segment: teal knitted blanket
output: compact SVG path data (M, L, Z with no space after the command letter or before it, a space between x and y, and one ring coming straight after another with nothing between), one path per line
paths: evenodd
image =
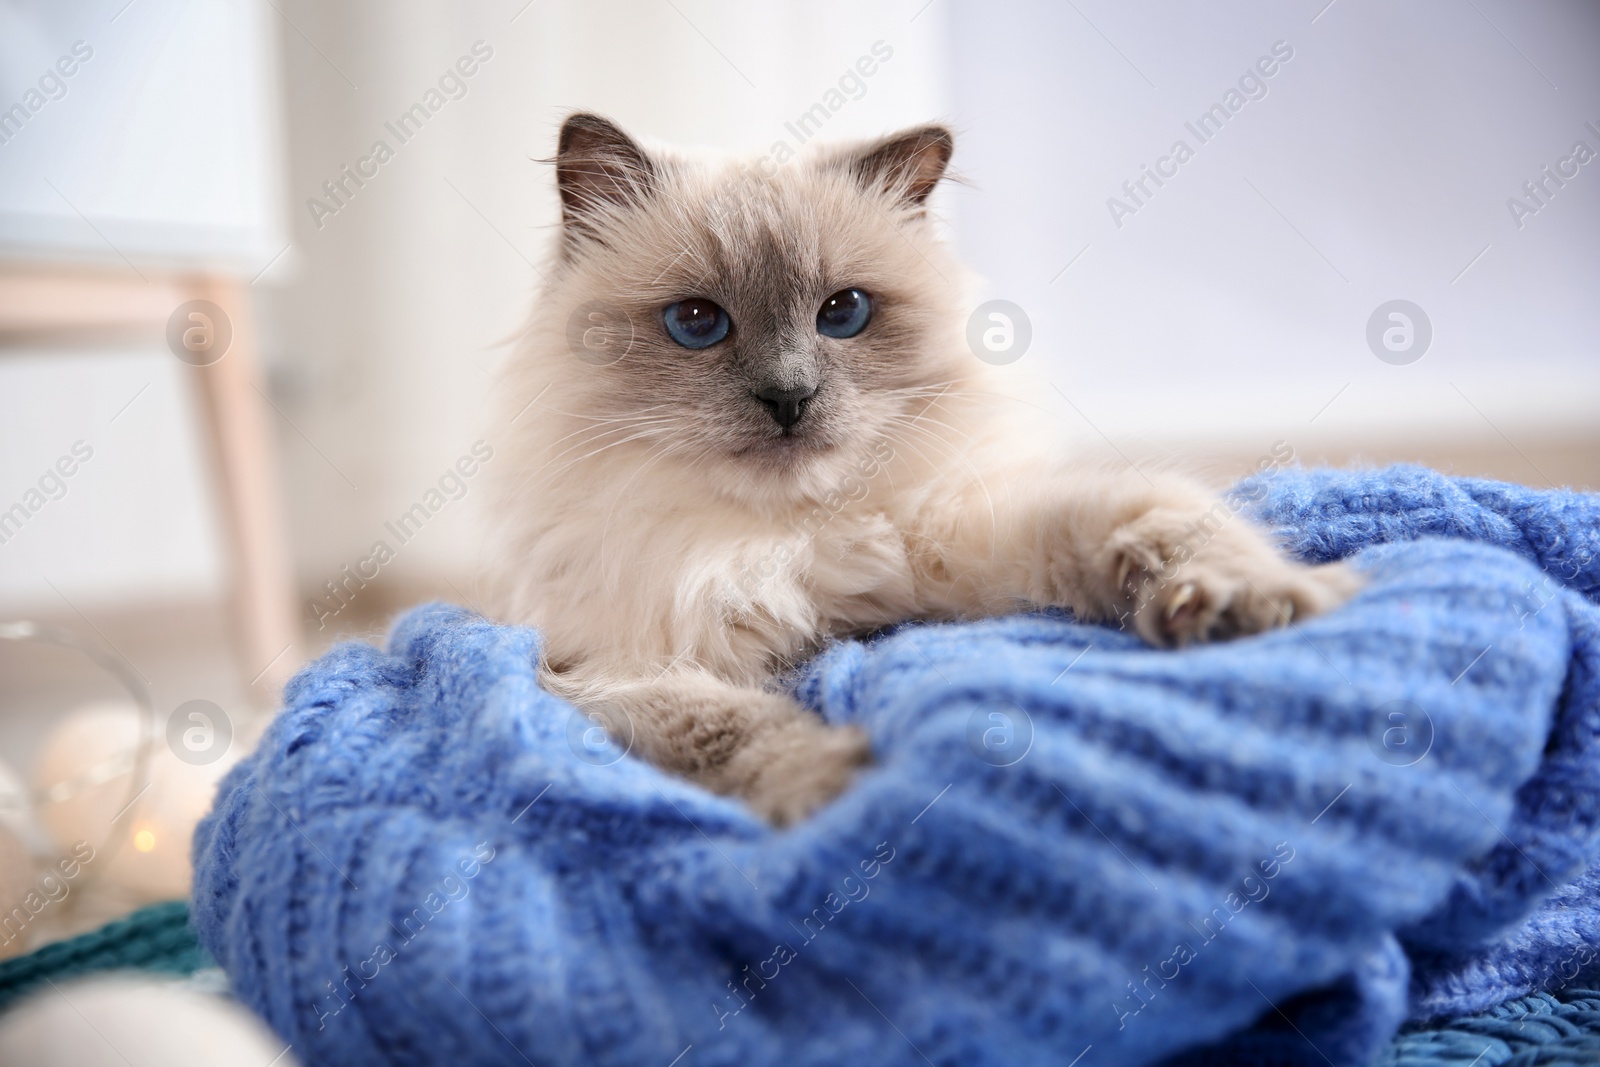
M49 983L110 971L128 970L149 973L185 975L213 964L208 954L200 947L189 922L189 911L186 901L171 901L150 906L93 931L44 946L27 955L0 962L0 1012Z

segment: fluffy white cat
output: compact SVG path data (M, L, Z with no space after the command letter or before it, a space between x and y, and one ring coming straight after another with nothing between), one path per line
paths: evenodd
M563 215L559 242L504 401L512 429L502 510L508 533L497 583L511 621L539 626L547 639L543 679L660 767L745 799L772 822L790 823L836 795L872 756L859 730L830 728L767 683L830 638L909 619L951 619L1059 605L1084 620L1123 620L1151 642L1168 645L1254 633L1338 605L1355 587L1350 571L1294 563L1201 485L1176 475L1110 469L1076 460L1008 403L966 343L965 275L927 218L925 204L952 156L952 134L934 125L761 168L641 146L605 118L575 113L562 126L555 163Z

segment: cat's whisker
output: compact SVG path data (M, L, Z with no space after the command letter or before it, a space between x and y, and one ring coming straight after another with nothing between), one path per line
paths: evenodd
M611 449L640 440L656 436L655 431L646 431L633 434L620 440L608 443L570 461L553 473L552 477L565 472Z
M891 446L898 445L906 448L913 453L929 467L937 467L938 463L934 458L920 448L914 441L908 440L903 437L893 437Z
M992 530L998 530L996 507L985 477L971 461L964 451L960 450L929 430L910 421L906 421L901 425L904 430L921 434L923 439L938 442L948 449L951 456L973 476L974 483L981 491L990 516Z
M544 463L537 467L521 473L516 484L518 489L524 489L538 481L550 481L573 465L568 464L551 471L548 478L541 478L555 464L578 450L585 448L614 433L638 432L638 427L618 427L613 429L593 432L586 438L576 441L561 451L553 455ZM581 458L572 462L581 462Z
M904 413L895 413L889 417L892 423L916 426L920 428L936 427L944 430L964 440L971 440L971 435L965 430L951 423L935 418L929 417L924 413L916 415L911 415Z
M576 442L529 473L527 481L537 477L546 483L555 481L559 476L593 456L613 446L653 435L655 430L640 430L634 427L623 427L616 430L597 433L583 440ZM605 437L618 432L627 433L627 436L577 456L552 471L550 467L564 458L601 440Z
M617 425L609 427L583 427L552 441L550 447L554 447L572 439L586 434L591 435L589 439L597 439L607 434L640 428L655 424L664 424L672 420L664 418L653 420L631 420L619 421ZM575 447L581 447L581 443Z
M647 452L645 460L614 495L601 529L599 551L603 559L607 534L617 506L631 485L649 469L676 449L678 443L670 436L657 444L651 452Z
M684 451L683 442L675 437L669 437L652 446L635 472L615 492L600 533L596 550L597 558L601 560L608 593L614 593L617 582L622 580L641 564L655 563L657 558L641 558L637 556L617 560L621 567L613 567L606 556L606 541L611 521L617 507L634 481L663 459L671 455Z
M547 407L543 410L569 418L580 419L586 421L616 421L659 412L665 412L670 413L674 411L674 405L666 404L655 404L625 412L604 414L572 412Z
M618 429L658 424L664 424L677 421L673 416L651 416L649 417L638 417L614 420L613 424L608 427L585 426L554 440L551 445L557 445L581 434L592 432L613 432Z
M928 440L935 442L952 455L959 453L959 446L938 432L939 426L927 424L906 416L895 416L888 419L889 434L902 433L918 433ZM951 435L965 441L970 441L971 437L952 427L941 427Z

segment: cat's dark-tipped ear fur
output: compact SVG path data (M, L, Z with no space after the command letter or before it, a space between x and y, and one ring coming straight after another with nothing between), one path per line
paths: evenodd
M639 202L649 193L655 182L656 170L648 155L616 124L598 115L579 112L567 117L560 131L555 162L564 223L566 230L593 230L595 217L616 208Z
M929 125L900 132L865 146L842 160L865 187L889 192L908 206L921 207L945 173L953 152L953 136L949 129L939 125Z

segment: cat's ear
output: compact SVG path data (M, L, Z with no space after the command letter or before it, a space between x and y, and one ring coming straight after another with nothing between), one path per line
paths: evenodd
M906 130L860 148L840 160L867 189L886 192L907 206L921 208L945 173L953 151L953 134L946 128L936 124Z
M656 180L656 167L640 146L615 124L601 116L580 112L569 115L561 128L555 162L564 223L569 232L575 229L592 229L596 216L641 201L648 195Z

